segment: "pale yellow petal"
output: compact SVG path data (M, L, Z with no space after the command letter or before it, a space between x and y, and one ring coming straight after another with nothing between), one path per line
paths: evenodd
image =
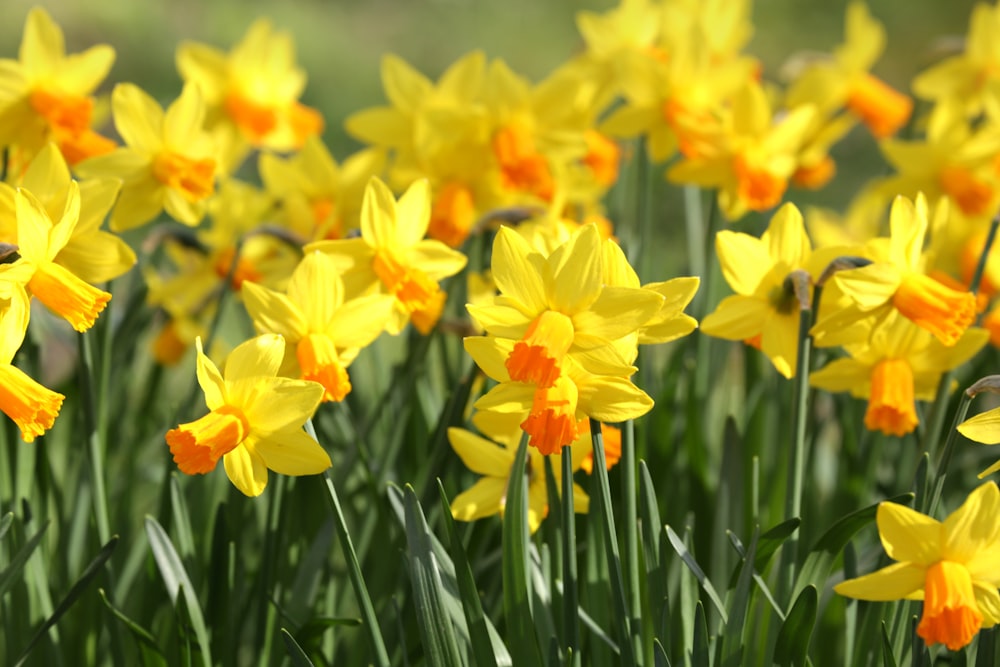
M431 210L430 199L430 186L427 179L421 179L414 182L399 199L396 205L397 222L396 227L396 243L404 247L413 246L424 238L430 221Z
M609 286L602 289L598 298L585 310L575 313L572 318L575 331L611 341L636 331L652 318L661 309L664 299L653 290Z
M947 517L943 524L944 543L942 557L961 563L975 562L977 571L1000 566L996 558L1000 540L1000 491L994 483L988 481L976 488L966 499L960 507ZM992 558L982 559L984 554L989 554Z
M502 294L523 304L526 312L540 313L548 308L545 284L550 280L548 265L543 256L532 248L522 236L509 227L501 226L493 243L491 268L495 283Z
M268 475L266 466L262 458L244 445L235 448L223 457L223 461L226 472L231 481L241 492L250 497L257 497L265 490Z
M735 293L746 296L752 295L760 283L772 268L773 264L768 246L764 241L744 233L723 230L717 234L715 244L716 250L725 279Z
M196 370L198 382L204 393L207 407L211 410L217 409L227 403L227 395L226 384L216 366L203 351L200 336L196 338L197 360Z
M300 429L305 422L313 416L322 398L324 390L319 383L282 377L247 377L234 381L226 376L230 401L242 408L254 434L264 437L276 433Z
M923 588L926 574L925 568L908 563L896 563L864 576L842 582L834 586L834 591L841 595L857 599L873 601L887 601L903 599Z
M870 379L871 367L853 358L848 357L833 360L821 369L810 373L810 385L817 388L832 392L851 392L856 396L866 395L870 386Z
M121 83L116 86L112 93L112 105L114 112L115 126L125 143L142 151L155 152L162 146L164 113L159 104L149 95L133 84Z
M603 253L601 247L602 243L596 225L590 224L583 227L553 253L549 262L552 267L552 277L549 295L552 308L568 315L574 315L591 306L599 298L603 284Z
M451 504L451 509L453 518L460 521L471 521L500 513L502 509L507 487L507 480L489 477L485 477L479 480L471 487L454 498Z
M230 354L225 365L224 376L228 384L244 378L271 377L275 376L283 358L285 347L285 341L282 336L275 334L264 334L246 341L235 348Z
M791 269L800 268L811 249L811 244L805 230L802 215L793 203L786 203L773 215L767 231L763 235L761 240L768 244L771 262L784 261Z
M770 360L780 374L787 378L793 377L796 373L800 319L800 315L796 312L786 314L773 312L768 318L763 327L761 335L761 350Z
M738 295L733 295L724 299L713 312L705 317L700 324L700 329L704 334L729 340L744 340L762 333L764 325L771 311L769 304L753 297Z
M270 333L282 335L289 344L295 343L305 336L308 330L306 320L300 309L286 296L257 284L245 280L241 290L245 306L258 333Z
M463 339L464 348L479 368L491 378L500 382L510 382L510 375L504 363L513 349L514 341L484 336L472 336Z
M319 474L332 466L330 457L320 444L303 430L282 432L257 440L254 449L263 460L268 469L280 474L295 476Z
M890 558L897 561L914 563L924 567L931 565L942 558L942 536L941 523L930 517L903 505L889 502L883 502L878 505L876 519L882 544Z
M579 393L579 409L591 418L607 423L615 423L637 418L647 413L653 406L653 400L626 378L594 376L584 383L577 382Z
M451 445L466 466L472 471L485 476L507 479L513 460L513 455L509 450L471 432L463 429L453 427L448 429L448 438Z

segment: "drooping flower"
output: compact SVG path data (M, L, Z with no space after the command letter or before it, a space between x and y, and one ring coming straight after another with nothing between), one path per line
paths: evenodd
M941 522L899 504L885 502L879 503L876 519L882 544L888 556L896 562L873 573L845 581L833 587L837 593L852 598L874 601L906 600L923 600L923 612L916 631L928 646L939 643L954 651L969 644L981 628L993 627L1000 619L1000 520L1000 492L994 483L986 483L974 490L960 507Z
M388 321L387 332L394 334L402 330L408 320L422 333L430 333L439 318L447 295L439 286L439 281L460 271L466 264L466 256L437 241L424 239L430 216L430 195L427 180L416 181L397 201L382 181L373 176L368 185L362 205L361 238L313 242L305 247L305 252L319 251L331 256L343 271L343 279L349 295L358 294L373 290L394 296L396 300L395 315Z
M77 172L84 177L120 178L124 183L110 220L111 230L122 231L139 226L153 219L163 210L180 223L195 226L204 216L209 197L214 194L218 168L216 145L204 129L205 107L200 93L194 85L185 86L180 97L164 111L156 101L134 84L118 84L112 94L112 105L116 127L127 145L109 154L90 159L78 165Z
M115 58L114 50L108 45L94 46L79 54L66 55L63 32L44 9L36 7L28 13L18 60L0 59L0 146L15 146L21 153L14 156L18 163L25 164L48 142L55 142L68 162L73 164L85 158L110 152L115 146L114 142L94 132L91 128L94 105L93 93L108 73Z
M918 327L895 311L881 323L865 342L846 346L849 356L835 360L809 376L812 386L831 391L849 391L853 396L869 399L864 424L870 430L878 430L888 435L902 436L913 431L918 423L915 400L933 400L942 374L966 362L986 344L990 335L983 329L968 329L954 346L946 347L926 331Z
M285 340L277 334L265 334L238 345L229 356L222 374L202 350L200 337L196 343L198 349L197 374L210 413L195 421L181 425L167 432L166 441L180 470L188 474L204 474L213 470L220 458L232 483L247 496L261 495L267 483L268 470L293 476L318 474L330 467L330 458L320 445L302 429L303 424L312 417L323 396L323 387L318 383L276 376L285 352Z
M29 443L52 427L65 397L46 388L12 364L13 358L23 341L29 318L29 298L23 286L30 268L25 263L0 264L0 410L15 422L20 430L22 439Z
M392 312L394 301L392 296L379 294L364 296L345 301L342 282L330 256L315 251L306 255L293 273L285 295L250 282L243 283L243 294L246 307L259 333L276 333L284 336L288 346L281 374L321 383L324 388L323 401L341 401L351 389L347 368L362 348L367 346L384 330Z
M452 499L451 509L454 519L470 521L504 512L507 490L521 433L516 421L485 412L477 412L472 421L485 437L461 428L448 428L448 437L452 447L469 469L483 476L471 487ZM529 530L533 533L548 513L548 501L544 457L536 449L529 449L527 470L528 522ZM588 510L589 500L582 488L574 483L573 503L575 512L584 513ZM573 470L579 469L588 452L582 436L572 447ZM560 491L562 475L561 453L555 453L552 460L553 473ZM590 431L583 429L588 439Z

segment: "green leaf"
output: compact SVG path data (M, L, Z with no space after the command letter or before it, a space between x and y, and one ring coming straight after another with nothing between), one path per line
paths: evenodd
M473 657L476 665L497 665L497 659L492 647L492 640L488 629L477 586L464 548L451 513L449 501L440 480L437 480L441 501L443 521L445 525L451 549L450 554L453 561L463 609L466 620Z
M783 621L785 617L784 610L776 601L767 584L761 576L755 571L753 575L753 579L762 593L770 604L778 617ZM736 535L730 531L726 532L732 545L737 552L742 561L745 557L746 551L742 544ZM742 572L742 562L734 570L731 580L730 587L735 587Z
M175 609L178 609L178 597L183 596L188 615L201 649L202 662L207 667L212 665L208 633L195 590L169 537L153 516L146 515L145 528L155 561Z
M171 473L170 479L171 516L173 520L173 527L177 537L177 549L181 559L187 559L193 556L195 552L193 535L190 521L190 517L183 494L180 489L177 473Z
M354 617L319 617L310 619L295 633L298 642L302 644L309 645L313 641L319 638L325 632L332 627L359 627L363 624L362 619Z
M441 578L428 535L429 530L421 507L412 486L406 485L404 493L406 535L408 548L407 557L418 625L420 629L425 653L430 664L456 667L461 664L452 622L442 603L443 594Z
M18 551L13 557L9 565L0 574L0 598L2 598L18 578L19 574L30 556L38 546L49 524L47 520L41 527Z
M803 589L795 601L779 631L776 642L774 657L775 663L784 667L805 667L810 640L816 621L818 601L817 589L810 585Z
M745 556L735 591L731 599L729 620L726 624L722 640L722 665L726 667L730 666L737 667L741 664L744 650L743 634L746 616L750 601L754 570L753 564L755 556L759 529L755 526L749 548Z
M691 657L691 665L704 666L710 665L710 650L708 636L707 624L704 607L701 601L696 602Z
M314 667L314 663L309 659L307 655L299 645L294 638L285 628L281 628L280 633L287 652L290 658L292 665L296 667Z
M882 643L882 651L883 667L897 667L897 664L893 654L892 643L888 635L885 623L883 620L881 631Z
M670 661L659 639L654 639L654 667L671 667Z
M511 649L515 667L542 665L542 657L532 619L528 547L529 535L527 519L527 490L525 486L528 438L527 433L522 435L511 471L503 520L502 543L503 604L508 633L507 644Z
M98 593L105 605L114 616L124 623L126 627L138 643L144 666L165 666L168 664L163 650L158 646L154 637L144 628L128 617L111 603L104 590L99 588Z
M645 461L640 461L639 466L640 518L642 522L643 545L647 571L654 572L660 568L659 536L662 524L660 518L656 493L648 468Z
M35 645L77 600L87 586L101 571L104 565L111 556L119 540L118 536L113 536L111 540L103 546L99 553L88 565L78 579L71 587L69 591L56 607L51 615L36 632L23 651L16 664L21 665Z
M820 589L826 580L836 558L850 539L865 526L874 521L879 503L869 506L846 515L834 523L819 539L808 555L796 581L792 598L797 598L805 586L812 585ZM909 504L914 497L912 493L905 493L883 501Z
M0 518L0 540L4 537L12 524L13 518L14 517L13 512L9 512L1 517Z
M667 524L666 530L671 545L684 562L703 588L720 615L724 623L728 623L728 615L720 597L703 571L680 537Z

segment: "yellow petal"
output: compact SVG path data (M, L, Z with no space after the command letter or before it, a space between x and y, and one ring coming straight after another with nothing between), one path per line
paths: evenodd
M977 415L967 420L958 426L957 430L966 437L977 442L990 445L1000 443L1000 408L996 408Z
M396 202L389 188L379 179L373 176L369 181L363 198L361 216L361 224L362 236L367 243L374 247L389 247L395 245L396 223Z
M230 391L230 400L241 407L254 433L263 436L300 429L305 422L313 416L323 397L324 389L319 383L282 377L248 378L234 382L227 375Z
M609 286L602 289L598 298L585 310L575 313L572 317L574 328L577 332L585 333L608 340L615 340L636 331L652 318L663 306L663 298L657 293L650 290Z
M476 401L474 407L481 411L495 411L499 413L518 413L526 417L533 403L535 392L535 387L524 383L502 382Z
M750 296L734 295L724 299L718 306L715 311L705 317L700 324L700 329L704 334L729 340L744 340L762 333L764 325L771 311L770 305L759 299Z
M164 113L159 104L137 86L127 83L121 83L116 86L112 93L112 103L114 114L115 126L122 138L128 146L147 152L155 152L163 145L163 123Z
M375 107L357 112L348 117L345 122L345 127L349 134L362 141L377 146L400 147L408 145L412 138L412 121L396 109L389 107Z
M653 406L653 400L626 378L594 376L583 383L577 382L579 393L579 408L590 417L606 423L615 423L637 418L647 413Z
M796 373L800 317L797 312L787 314L779 313L772 313L763 326L761 337L761 350L770 360L780 374L787 378L793 377Z
M455 451L469 469L478 474L505 479L508 477L513 460L512 452L484 438L460 428L448 428L448 439Z
M870 367L853 358L841 358L832 361L822 368L810 374L810 385L817 388L832 392L844 392L849 391L856 396L866 395L870 384Z
M980 612L983 616L982 627L987 628L994 626L1000 621L1000 597L995 580L991 580L989 585L985 585L976 579L973 574L974 596Z
M281 474L294 476L318 474L331 467L331 461L326 451L310 436L302 430L282 432L269 437L262 438L255 443L255 451L263 460L267 468Z
M396 242L400 245L405 247L414 245L425 237L430 220L431 206L430 186L427 179L419 179L413 183L399 199L396 205L397 224L396 229Z
M603 253L601 247L602 243L596 225L588 224L575 233L568 241L553 252L549 262L552 268L551 290L549 294L551 307L567 315L571 316L587 308L595 302L600 295L603 284Z
M224 375L227 382L231 383L244 378L253 378L262 376L269 377L275 376L282 360L285 348L285 341L282 336L274 334L264 334L244 342L235 348L230 354L225 364Z
M497 337L518 339L522 338L533 318L527 316L519 309L511 305L504 305L503 297L496 299L491 305L478 305L468 304L466 307L471 317L480 328Z
M899 561L911 562L921 566L931 565L943 557L941 549L943 535L940 522L905 506L895 503L883 502L878 505L876 519L882 544L890 558Z
M418 242L404 253L405 261L408 265L418 268L426 274L429 279L436 282L456 274L464 268L467 262L466 256L458 250L454 250L439 241L429 239Z
M773 266L768 247L764 241L753 237L748 234L723 230L717 234L715 244L722 270L726 281L737 294L748 296L754 294L758 286Z
M479 480L471 487L454 498L451 504L452 515L456 520L465 521L470 521L498 514L502 509L507 487L507 480L490 477L486 477Z
M386 96L393 105L401 110L415 112L420 103L432 90L432 83L419 72L402 59L392 54L387 54L383 56L381 67L381 75Z
M857 307L863 310L871 310L884 304L890 299L897 289L901 281L901 274L893 267L883 264L872 264L867 266L837 273L833 279L837 285L854 303Z
M196 337L197 359L196 371L199 384L205 395L206 404L209 410L214 410L226 404L227 395L225 383L217 367L203 352L201 337Z
M241 492L250 497L256 497L264 491L267 483L267 468L262 458L247 447L245 442L243 446L238 446L223 457L224 466L228 477L231 481Z
M342 305L330 319L326 331L330 335L338 349L367 347L381 334L394 311L395 299L388 295L371 295L353 299Z
M896 563L868 575L842 582L834 587L834 591L841 595L857 599L873 601L886 601L903 599L922 589L925 579L925 568L908 563Z
M943 538L942 557L961 563L975 563L977 572L993 568L994 573L1000 565L996 558L1000 540L1000 523L997 519L1000 514L1000 491L994 483L988 481L976 488L967 498L960 507L947 517L943 524ZM991 557L985 560L980 557L986 553Z
M472 336L463 339L464 348L478 366L491 378L500 382L510 382L510 376L505 364L507 358L513 349L514 341L507 339L500 339L484 336Z
M491 267L494 280L500 293L522 304L526 313L539 313L548 308L545 283L549 275L548 265L542 255L533 249L523 237L511 228L502 225L496 236L493 245Z
M792 269L801 267L811 250L811 245L805 229L801 213L792 203L786 203L773 216L767 230L760 239L768 245L771 262L783 261Z
M286 296L257 284L245 280L241 290L245 306L259 333L273 333L281 335L291 342L296 342L307 334L307 325L304 317L299 308Z
M316 332L324 330L330 319L342 304L344 298L342 281L333 259L323 253L315 251L306 254L293 272L287 288L288 297L302 313L309 329Z

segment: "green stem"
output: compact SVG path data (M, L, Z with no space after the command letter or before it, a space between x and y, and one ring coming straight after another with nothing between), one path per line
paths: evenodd
M95 368L92 343L89 333L83 333L78 338L83 371L81 378L82 410L88 445L94 491L95 517L100 542L105 545L111 539L108 506L104 481L104 448L98 426L96 399L98 395L98 388L95 379Z
M563 447L561 461L562 466L561 477L562 538L563 542L562 553L563 607L564 619L565 647L572 656L572 665L576 667L580 666L580 637L578 613L576 544L572 448L567 445Z
M625 513L625 535L624 550L626 575L632 635L631 639L637 656L645 656L641 633L641 594L640 590L638 518L637 503L635 442L633 423L630 419L623 424L621 434L622 454L619 468L622 472L622 502Z
M597 477L599 493L597 499L599 521L601 522L610 570L613 602L618 627L622 665L638 665L631 640L630 616L623 579L617 536L614 523L601 424L598 420L591 418L590 422L594 456L593 469Z

